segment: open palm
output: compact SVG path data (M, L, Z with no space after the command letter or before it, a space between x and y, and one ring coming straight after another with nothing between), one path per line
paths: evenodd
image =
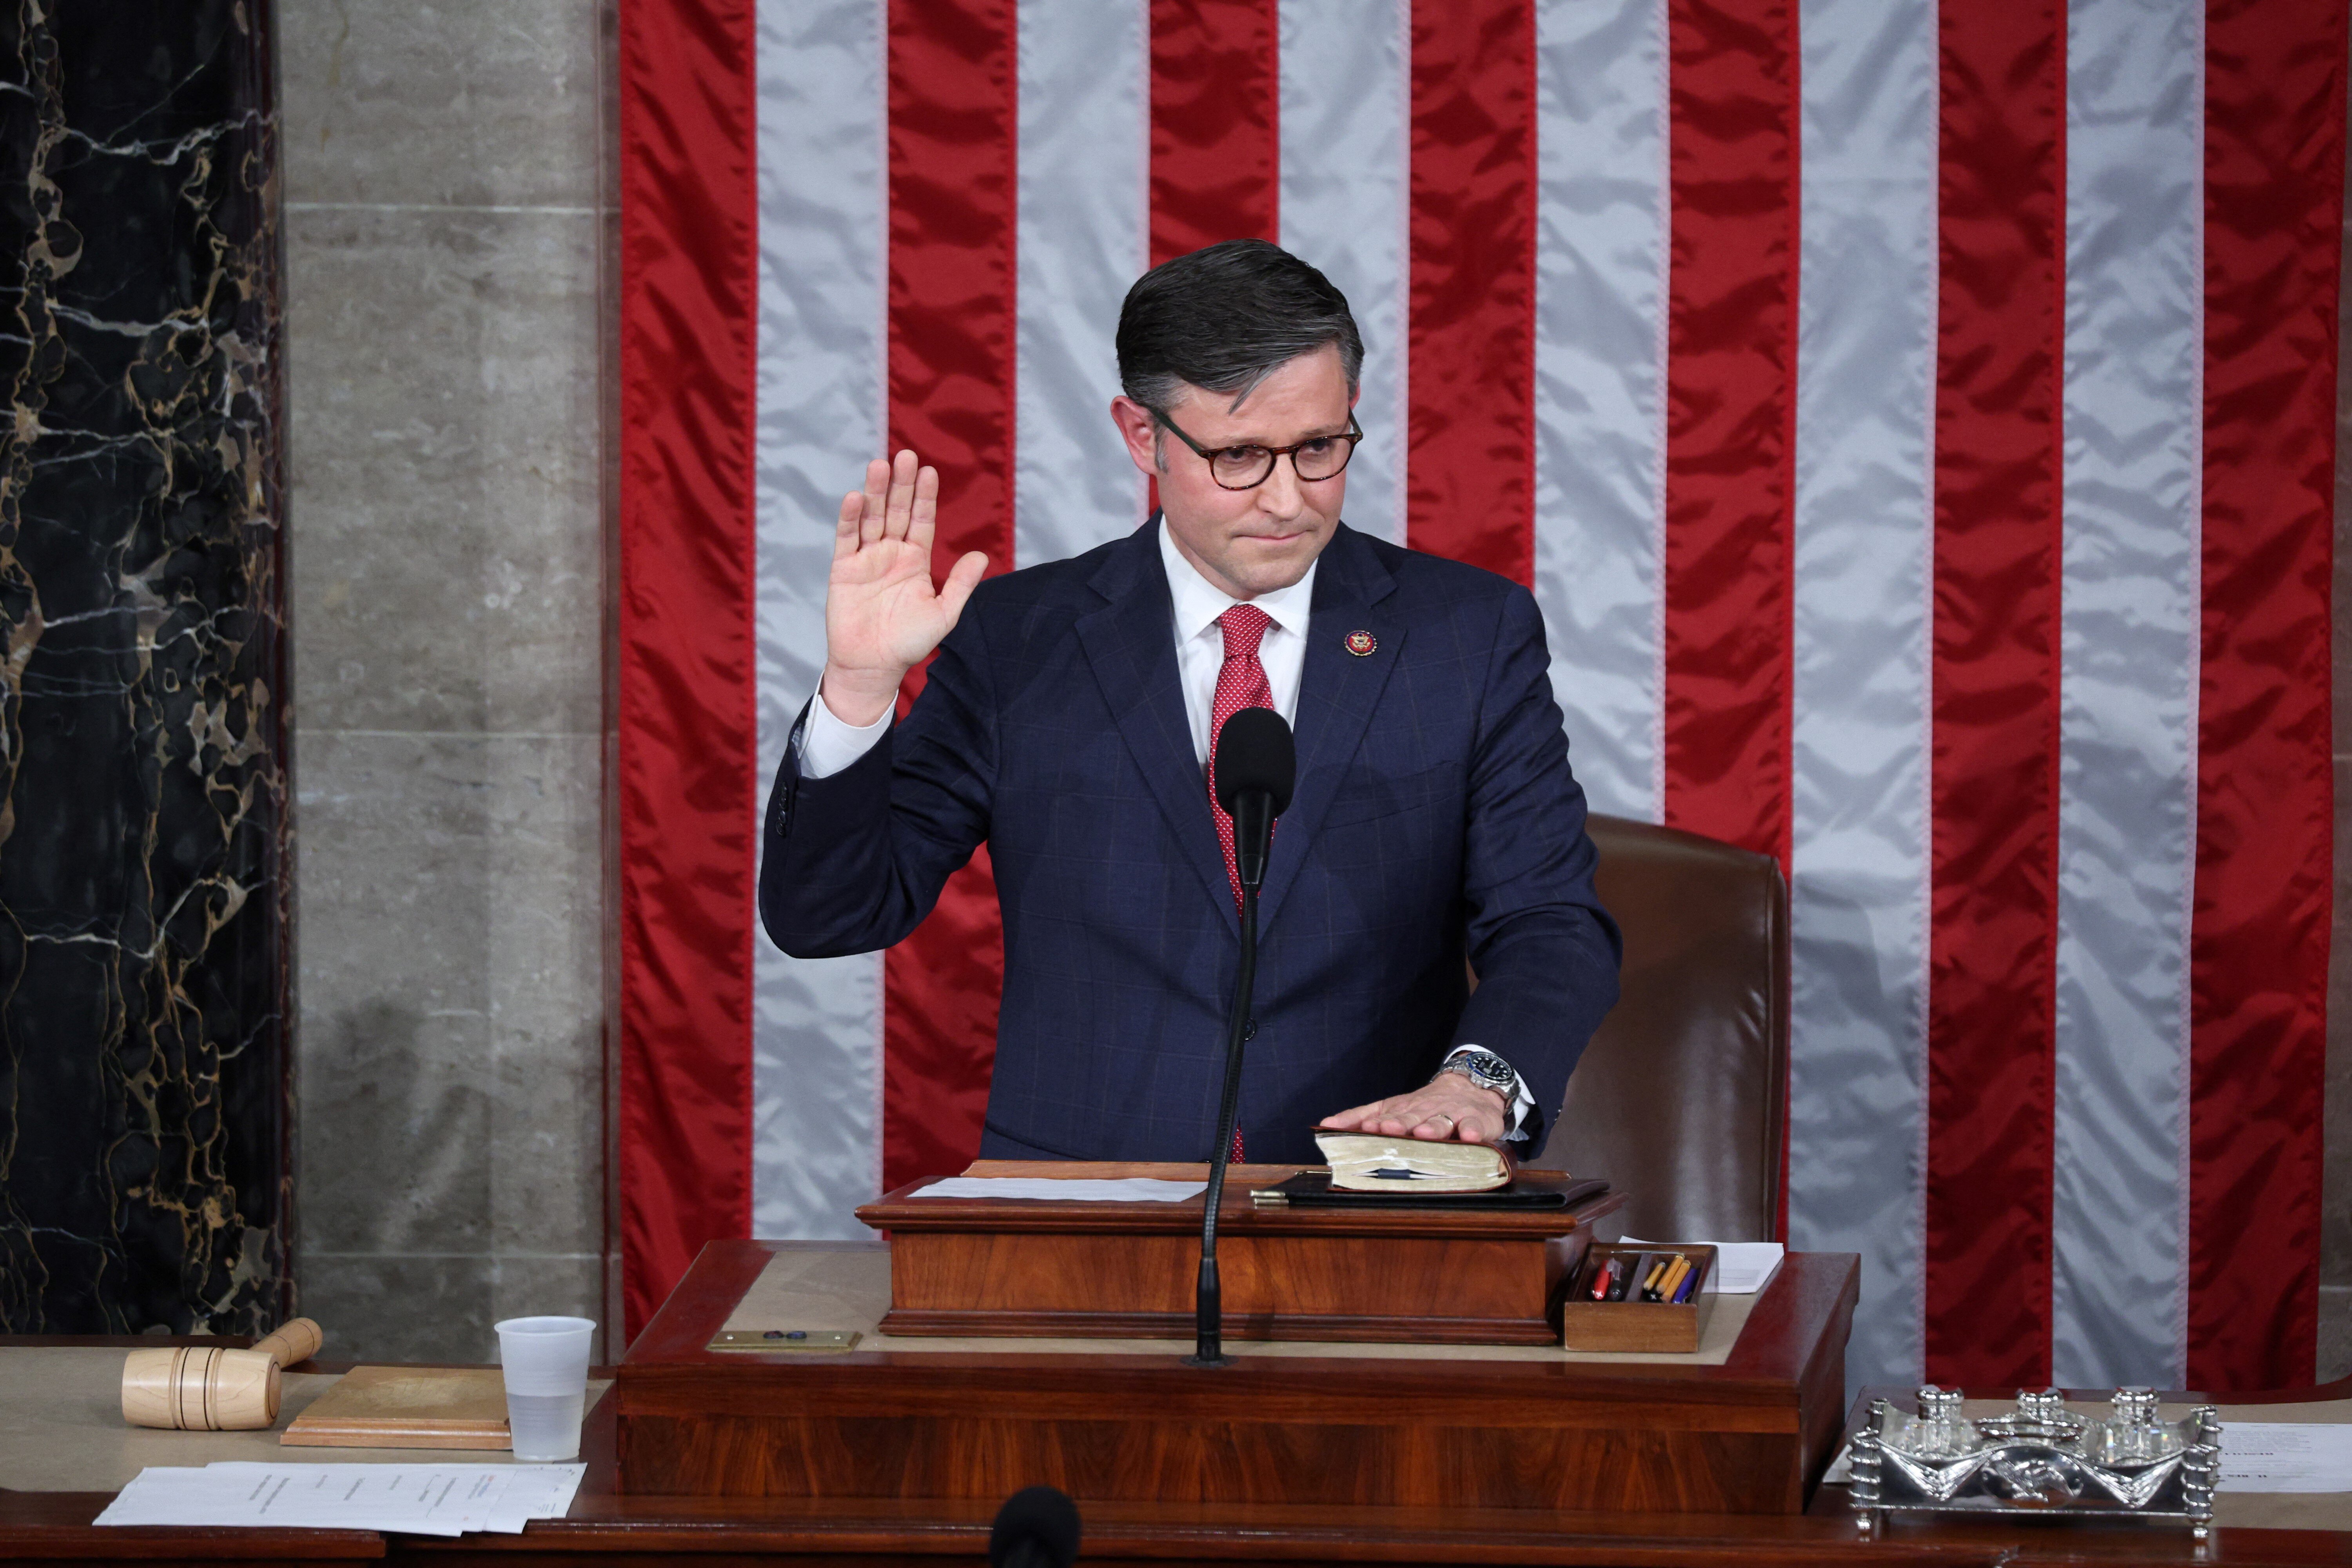
M912 450L901 450L893 462L870 462L864 489L845 495L838 520L826 604L827 664L822 688L827 706L841 719L859 726L877 720L891 703L905 674L929 654L953 626L987 566L986 556L975 551L961 557L935 590L931 575L938 487L937 471L919 465Z

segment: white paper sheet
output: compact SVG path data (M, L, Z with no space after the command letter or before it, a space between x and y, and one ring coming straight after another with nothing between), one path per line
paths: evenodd
M1064 1179L1016 1177L943 1178L909 1195L915 1198L1035 1199L1083 1202L1182 1202L1205 1192L1206 1183L1139 1178L1108 1179Z
M500 1478L504 1488L485 1529L497 1532L520 1533L530 1519L557 1519L566 1515L584 1475L585 1463L435 1464L430 1468L441 1477L477 1478L485 1474ZM257 1471L292 1468L345 1471L385 1468L383 1464L327 1464L294 1467L251 1461L214 1461L208 1469Z
M568 1510L584 1472L584 1465L446 1465L397 1463L282 1464L223 1460L201 1468L150 1467L133 1479L93 1522L102 1525L252 1526L360 1530L456 1536L473 1530L519 1533L530 1519L560 1517Z
M1780 1268L1786 1251L1782 1244L1772 1242L1676 1243L1643 1241L1628 1237L1615 1245L1635 1247L1664 1248L1691 1245L1712 1245L1717 1252L1716 1265L1702 1286L1702 1293L1752 1294L1761 1289Z
M2315 1423L2230 1423L2223 1424L2220 1489L2234 1492L2352 1492L2352 1426Z
M389 1531L449 1536L488 1528L505 1489L501 1479L436 1474L430 1466L269 1467L239 1471L155 1467L143 1469L93 1521L102 1525L248 1526Z
M505 1467L508 1479L502 1518L511 1518L511 1523L494 1523L492 1529L518 1533L530 1519L561 1519L567 1514L584 1476L584 1462L541 1464L515 1464Z

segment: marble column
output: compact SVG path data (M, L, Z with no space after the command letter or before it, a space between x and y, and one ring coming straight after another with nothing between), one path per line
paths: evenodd
M0 437L0 1328L21 1332L255 1331L288 1306L289 927L279 205L270 0L0 1L0 369L12 424Z

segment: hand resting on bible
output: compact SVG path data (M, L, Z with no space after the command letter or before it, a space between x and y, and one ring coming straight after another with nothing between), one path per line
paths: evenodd
M1459 1072L1446 1072L1421 1089L1347 1110L1323 1119L1322 1126L1393 1137L1407 1136L1422 1140L1490 1142L1499 1140L1509 1127L1510 1107L1500 1093L1474 1084Z

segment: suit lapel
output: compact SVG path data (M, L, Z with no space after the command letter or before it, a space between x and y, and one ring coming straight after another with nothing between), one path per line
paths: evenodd
M1262 930L1278 910L1359 748L1404 640L1404 626L1377 607L1394 589L1394 582L1360 535L1342 525L1319 558L1295 725L1298 771L1293 801L1277 822L1259 912ZM1376 646L1369 655L1350 652L1348 639L1359 631L1371 633Z
M1238 936L1238 919L1215 826L1211 816L1204 774L1195 755L1176 659L1172 625L1172 600L1160 560L1156 518L1109 555L1089 584L1108 602L1075 623L1082 647L1129 751L1152 791L1171 833L1231 930Z

